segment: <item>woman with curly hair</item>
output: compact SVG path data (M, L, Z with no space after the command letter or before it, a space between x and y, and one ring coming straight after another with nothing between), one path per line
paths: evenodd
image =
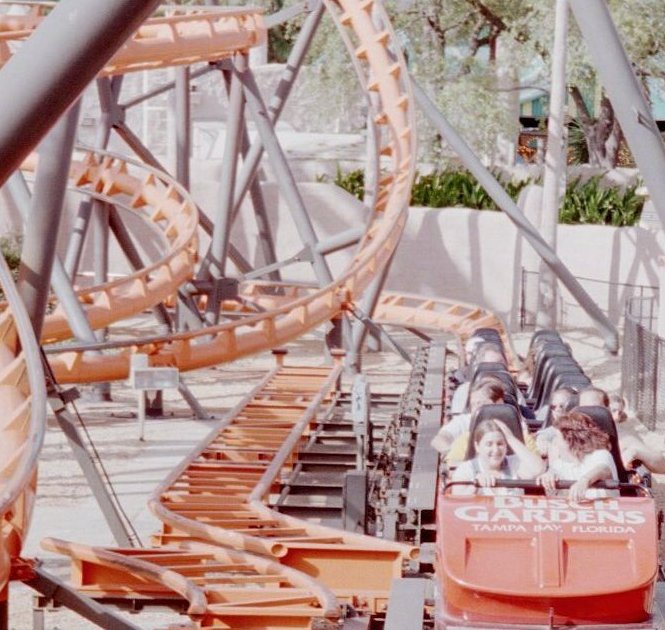
M616 491L589 488L597 481L609 479L618 480L617 469L609 449L610 445L609 436L605 433L586 415L577 411L572 411L556 419L552 425L557 432L548 449L548 470L538 478L540 484L550 493L554 493L557 480L574 481L568 492L569 498L574 501L586 499L605 497L616 494Z

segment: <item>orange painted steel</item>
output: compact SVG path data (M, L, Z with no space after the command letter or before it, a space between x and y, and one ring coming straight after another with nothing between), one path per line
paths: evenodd
M201 330L177 334L160 342L129 342L126 351L102 357L71 352L50 360L59 382L87 382L123 379L129 375L130 354L137 352L148 354L151 366L175 366L184 371L214 365L284 344L331 319L353 300L359 296L390 258L399 241L406 219L415 159L412 99L404 65L389 48L397 49L392 32L385 26L378 26L371 14L375 3L350 0L340 3L342 10L338 21L351 32L345 39L353 49L354 59L364 88L375 93L380 105L375 117L382 130L380 151L390 162L381 179L372 221L347 269L330 284L322 288L297 292L297 297L271 310ZM134 181L137 187L131 192L127 187L131 182L121 170L107 169L105 184L111 191L117 185L133 199L141 198L149 205L154 200L142 198L140 182ZM250 294L258 284L250 283L240 287L241 295ZM102 305L108 318L112 318L120 310ZM146 300L136 297L137 312L145 308ZM131 307L129 298L125 306Z
M260 628L309 627L314 617L339 618L338 599L375 612L385 609L393 579L401 576L403 561L417 556L416 548L319 525L282 514L268 507L269 498L280 493L282 481L288 478L309 432L324 407L333 403L341 366L330 368L297 367L280 365L270 372L158 487L149 503L152 511L164 523L162 531L153 538L157 549L109 550L50 540L44 541L44 547L73 557L73 581L82 591L93 596L117 598L156 598L172 592L189 601L188 613L199 627ZM229 561L233 567L220 566Z
M519 369L520 360L513 346L511 338L504 323L497 315L482 307L444 298L433 298L419 295L386 291L382 293L375 309L373 317L378 323L454 333L457 337L461 347L477 328L488 327L496 329L501 336L506 354L512 369Z
M247 399L233 410L227 422L221 424L156 490L149 503L151 510L165 524L159 541L169 543L191 537L279 558L282 563L313 575L339 596L348 599L361 593L372 603L386 600L392 579L400 575L403 560L415 557L417 551L412 547L306 522L277 512L267 505L271 493L279 492L281 480L287 477L316 417L317 411L339 378L341 367L332 369L281 367L271 372Z
M308 576L264 557L198 542L182 542L177 548L145 549L108 549L77 544L54 539L46 539L41 543L45 549L72 557L72 583L78 590L92 597L184 600L188 603L187 613L199 628L309 628L315 619L336 620L340 615L339 605L333 594Z
M30 324L4 258L0 257L0 283L10 306L0 314L0 406L2 413L0 424L0 601L6 599L6 587L12 565L20 561L20 554L29 526L35 498L37 479L37 462L44 436L46 421L46 397L38 347Z
M266 41L266 29L263 23L261 8L212 8L173 6L162 9L163 15L147 20L112 58L99 76L112 75L178 65L217 61L262 44ZM7 41L19 42L29 37L33 29L38 27L52 5L43 3L17 5L25 8L26 13L22 15L0 14L0 67L12 56Z
M450 625L505 624L509 628L532 624L542 627L611 624L624 624L634 627L649 620L658 571L657 516L653 497L618 497L574 503L564 498L537 496L454 496L440 493L437 511L437 569L444 621Z
M198 211L196 205L182 186L160 172L133 160L109 153L89 151L72 163L71 178L77 190L135 213L145 220L152 232L158 234L164 244L164 255L157 261L131 274L104 284L79 290L75 293L84 306L86 315L92 328L101 328L149 308L173 295L181 284L193 276L198 244ZM41 341L46 343L68 339L72 334L62 306L58 306L45 319ZM24 166L34 169L37 164L31 163Z

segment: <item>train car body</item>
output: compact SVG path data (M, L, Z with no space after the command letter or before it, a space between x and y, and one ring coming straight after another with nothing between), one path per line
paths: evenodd
M438 496L437 519L437 558L438 596L437 627L446 630L477 628L548 629L565 627L658 630L662 628L662 619L654 604L655 588L658 572L658 522L654 500L649 496L614 497L572 503L567 498L508 494L498 496L454 495L444 491Z

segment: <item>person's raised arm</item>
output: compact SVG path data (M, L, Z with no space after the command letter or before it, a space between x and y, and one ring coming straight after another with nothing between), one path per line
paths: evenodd
M522 441L515 437L511 430L502 421L496 420L496 421L503 433L507 443L518 458L518 465L517 474L520 479L534 479L544 471L544 463L541 457L529 449Z

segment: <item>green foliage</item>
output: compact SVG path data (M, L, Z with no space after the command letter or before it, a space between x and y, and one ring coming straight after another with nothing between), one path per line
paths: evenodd
M589 162L589 151L584 132L581 123L576 118L568 125L568 164L584 164Z
M1 237L0 238L0 252L4 257L15 278L17 276L20 263L22 244L22 237L19 235L10 235Z
M595 177L582 184L579 178L569 183L559 217L559 222L567 224L593 224L610 225L618 227L634 225L639 219L645 199L635 193L639 185L629 186L624 190L613 187L609 188L601 186L600 177Z
M604 187L601 183L601 178L597 176L583 183L579 178L569 182L559 218L559 223L572 224L592 224L609 225L617 227L635 225L639 220L644 201L636 192L640 184L621 189L616 187ZM440 170L427 174L417 175L412 190L411 205L436 208L461 207L482 210L498 210L497 206L473 176L466 170ZM364 172L360 169L344 172L338 168L333 182L362 201L364 190ZM516 200L520 192L531 181L525 180L514 182L503 178L495 172L495 176L512 199ZM317 181L326 181L325 176L317 177Z
M357 169L346 172L343 172L338 165L334 180L333 180L336 185L345 190L357 198L362 201L364 196L364 171L361 169Z

